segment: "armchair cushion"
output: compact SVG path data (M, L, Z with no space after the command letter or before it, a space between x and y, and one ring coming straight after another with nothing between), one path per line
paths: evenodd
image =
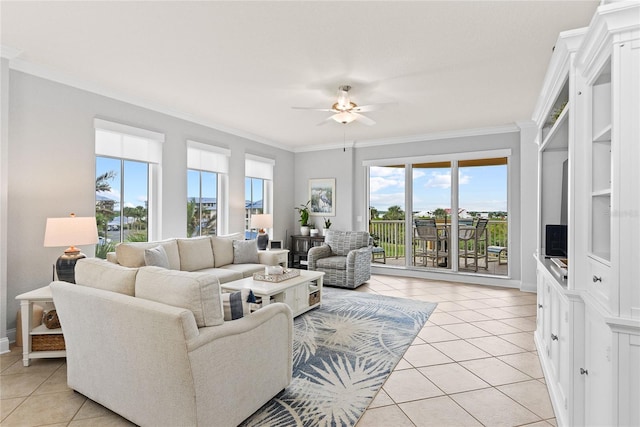
M336 255L346 256L351 250L369 246L369 233L362 231L351 231L347 232L341 231L335 231L329 230L324 242L331 247L332 252Z
M139 269L135 286L135 296L141 298L165 304L190 310L194 316L198 327L222 325L224 320L219 282L216 276L209 274L168 270L158 267L144 267Z

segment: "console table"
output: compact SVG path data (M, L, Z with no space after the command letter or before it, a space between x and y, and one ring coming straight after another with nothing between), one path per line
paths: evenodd
M307 269L307 255L310 248L317 246L321 246L324 242L324 236L313 236L291 235L290 261L289 264L292 268Z

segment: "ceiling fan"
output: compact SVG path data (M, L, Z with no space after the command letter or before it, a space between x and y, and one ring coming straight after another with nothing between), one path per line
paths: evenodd
M323 121L319 123L319 125L323 124L330 120L333 120L339 123L347 124L357 120L362 123L370 126L375 124L375 121L361 114L363 112L373 111L382 108L383 104L375 104L359 106L350 100L349 92L352 87L348 85L342 85L338 87L337 98L337 102L334 103L331 108L296 107L291 107L295 109L301 109L330 112L335 113Z

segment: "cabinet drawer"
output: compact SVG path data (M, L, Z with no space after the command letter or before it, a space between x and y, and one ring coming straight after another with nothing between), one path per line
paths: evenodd
M605 307L609 308L613 282L613 275L610 267L590 258L588 260L588 266L587 287L593 296L602 302Z

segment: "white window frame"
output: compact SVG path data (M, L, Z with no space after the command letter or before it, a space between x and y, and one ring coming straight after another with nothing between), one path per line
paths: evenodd
M263 190L263 213L268 214L273 214L273 181L275 165L275 160L261 156L245 153L245 180L248 178L262 179L264 183ZM272 235L272 229L267 229L268 234Z
M216 197L217 217L217 224L216 231L218 235L227 234L229 225L229 161L231 154L231 150L225 148L187 139L187 170L196 170L217 173L217 193Z
M165 140L164 134L144 129L105 120L94 118L95 157L107 157L144 162L149 164L147 216L148 226L148 241L161 239L161 227L162 172L161 168L162 160L163 144ZM107 143L97 136L99 131L113 134L118 136L118 140L113 139Z
M503 157L507 158L507 211L512 213L511 176L511 163L512 149L498 149L481 151L451 153L410 157L363 160L362 164L364 168L366 193L365 202L363 209L367 216L367 223L370 223L370 166L383 166L404 165L405 173L405 212L411 212L413 208L413 185L412 181L413 171L413 164L422 163L451 162L451 212L459 212L458 182L459 166L459 161ZM412 237L409 233L405 233L405 268L411 267L410 263L412 243ZM458 274L458 246L453 244L451 256L452 264L451 269L453 274ZM451 241L457 241L458 233L458 215L452 215L451 228ZM508 247L511 247L511 225L512 215L508 215L507 221ZM411 229L411 215L405 215L405 226L407 230ZM508 272L506 278L511 278L511 262L508 266Z

